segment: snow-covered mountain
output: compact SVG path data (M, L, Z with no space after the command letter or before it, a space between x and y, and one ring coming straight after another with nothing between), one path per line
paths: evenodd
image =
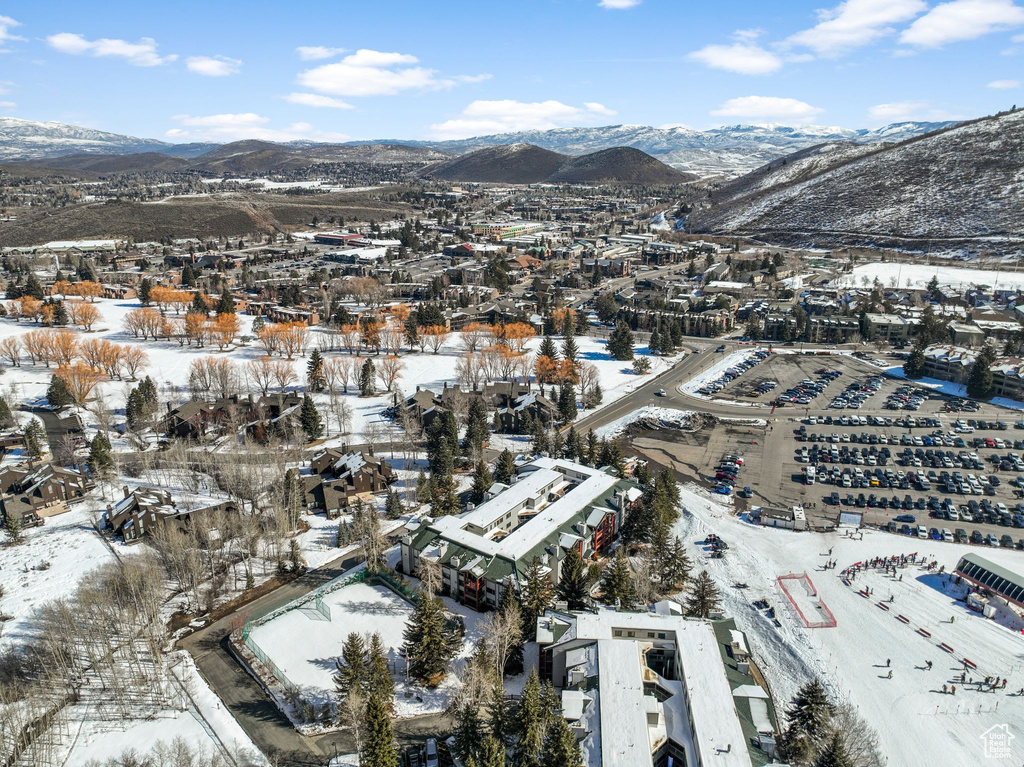
M65 155L87 153L122 154L132 154L144 152L159 152L174 156L190 157L209 150L214 144L173 144L157 140L139 138L54 122L36 122L8 117L0 117L0 160L34 160Z
M849 142L831 142L778 159L711 192L709 203L690 216L693 231L750 234L776 241L827 246L845 243L884 243L917 248L964 242L999 244L1024 241L1024 115L1024 109L966 122L897 143L853 144Z
M638 125L621 125L524 131L449 141L413 141L390 139L350 142L350 144L398 144L428 148L454 154L464 154L487 147L523 143L570 155L583 155L615 147L629 147L641 150L678 169L702 175L741 175L785 155L823 143L843 141L861 143L896 142L944 127L950 123L904 122L873 130L855 130L828 126L732 125L701 131L681 126L661 128ZM213 148L215 144L179 144L110 133L53 122L40 123L12 118L0 118L0 160L35 160L64 155L87 153L124 154L155 152L181 157L194 157ZM292 142L287 146L300 147L314 146L313 142Z
M492 146L525 143L566 154L582 155L608 148L624 146L639 149L678 169L702 175L740 175L788 154L823 143L840 141L862 143L895 142L945 127L951 123L906 122L894 124L875 130L855 130L830 126L732 125L701 131L682 126L662 128L637 125L628 125L524 131L437 142L388 142L416 144L455 154L462 154Z

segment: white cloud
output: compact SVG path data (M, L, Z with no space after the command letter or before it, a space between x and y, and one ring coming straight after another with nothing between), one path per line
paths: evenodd
M0 95L4 95L10 93L10 88L13 84L12 82L0 80Z
M764 48L754 44L739 42L729 45L710 45L689 54L688 58L698 61L712 68L748 75L765 75L776 71L783 66L782 59Z
M321 108L354 109L353 106L339 99L323 95L310 93L293 92L284 97L290 103L306 106Z
M418 64L418 58L408 54L361 49L337 62L319 66L299 74L297 82L310 90L329 95L350 97L392 95L412 90L434 90L452 87L461 82L478 82L490 75L460 76L449 78L440 78L435 70L413 65Z
M810 48L820 57L835 57L855 48L866 45L895 32L893 24L908 21L927 10L928 6L924 0L846 0L834 8L818 11L819 23L812 28L796 33L787 39L786 45Z
M9 17L0 15L0 45L8 41L24 41L25 38L15 35L10 32L11 28L21 26L21 23Z
M459 117L430 126L431 137L438 139L455 139L481 135L528 130L545 130L573 124L594 123L598 118L616 114L603 105L592 101L581 108L553 100L541 102L520 102L511 100L480 101L470 103Z
M869 118L876 123L881 123L885 124L899 122L911 121L918 118L922 111L928 107L928 103L920 101L901 101L875 105L868 110Z
M319 46L298 46L296 51L302 60L320 60L334 57L347 51L343 48Z
M824 110L793 98L754 96L732 98L710 113L714 116L721 117L739 118L756 121L768 121L805 122L821 114Z
M603 8L617 10L629 9L638 6L643 0L601 0L598 5Z
M160 56L157 52L157 43L151 38L141 38L139 42L133 43L118 39L103 38L91 41L78 34L63 32L46 37L46 41L52 48L63 53L74 55L90 55L98 57L116 57L124 59L133 65L149 67L161 65L176 60L177 55Z
M222 56L209 57L203 56L195 56L186 59L186 65L189 71L203 76L216 77L228 76L239 73L242 61Z
M273 128L269 126L270 118L254 113L227 113L201 116L176 115L172 118L180 127L167 130L164 136L174 140L227 142L245 139L260 139L281 142L302 139L325 141L342 141L350 139L345 134L321 131L308 123L302 122L294 123L284 128Z
M11 109L16 107L16 103L11 101L0 101L0 109Z
M902 43L929 48L940 47L948 43L975 39L991 33L1024 25L1024 9L1014 4L1012 0L954 0L936 6L925 15L918 19L902 33L900 39Z
M1021 85L1020 81L1014 80L997 80L986 84L989 89L1003 90L1018 89Z

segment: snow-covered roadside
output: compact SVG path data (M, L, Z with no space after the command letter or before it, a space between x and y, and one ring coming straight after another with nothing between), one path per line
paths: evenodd
M629 425L640 421L644 421L657 424L658 428L677 429L685 430L692 427L691 419L695 412L654 406L644 406L638 410L623 416L595 430L595 435L600 438L610 439L623 435ZM719 420L752 425L763 425L767 423L764 419L752 418L720 418Z
M951 570L968 547L865 530L862 539L757 527L733 515L731 508L693 485L681 486L682 504L687 509L675 530L687 544L697 568L709 571L722 592L724 612L752 637L752 651L771 685L776 704L783 707L799 686L814 674L838 700L849 700L877 732L890 764L979 764L983 755L981 735L990 726L1008 722L1012 731L1024 730L1024 708L1003 693L980 693L960 685L956 697L939 692L963 667L937 645L944 641L955 649L957 658L966 656L977 662L979 675L1010 676L1007 692L1024 686L1023 637L971 612L946 593L941 576L912 566L901 571L902 582L873 572L858 576L855 586L846 586L838 575L844 567L878 556L917 553ZM807 572L838 621L837 629L805 629L788 610L775 579L779 574ZM699 543L711 531L721 536L730 545L723 559L712 559ZM1019 552L986 549L984 557L1019 571L1024 561ZM879 601L893 594L895 610L886 611L857 593L864 585L875 590ZM780 628L751 603L766 598L775 608ZM912 622L909 626L894 618L895 611L903 611ZM818 569L830 558L839 563L834 571ZM891 660L892 680L882 673L887 659ZM919 626L933 633L931 640L915 631ZM933 660L934 671L924 671L924 660Z
M909 380L916 384L951 396L963 398L967 398L966 386L961 384L927 377L916 379L908 379L903 370L902 366L885 367L884 371L888 376ZM1024 402L1002 397L994 397L987 401L993 405L1015 410L1024 410Z

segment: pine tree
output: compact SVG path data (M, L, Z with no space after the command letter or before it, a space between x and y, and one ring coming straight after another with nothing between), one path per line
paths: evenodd
M513 719L513 738L517 745L513 764L517 767L539 767L544 744L545 724L545 714L542 708L541 691L536 669L532 669L529 677L524 685Z
M661 348L661 336L656 326L655 326L651 333L648 345L649 352L653 354L660 354Z
M393 702L394 690L394 681L388 663L388 653L378 632L374 632L371 636L367 650L366 673L366 692L371 696L380 695L389 705Z
M587 434L586 453L585 465L592 467L597 465L598 451L598 437L594 434L593 429L589 429Z
M94 437L91 443L87 462L90 470L95 476L102 477L108 476L112 471L114 467L114 461L111 452L111 446L109 441L103 432L99 432Z
M361 767L398 767L399 757L392 724L389 713L389 702L380 695L370 695L367 701L365 717L366 733L359 761Z
M480 460L475 467L474 478L470 496L470 500L477 505L483 503L486 493L494 483L493 478L486 462Z
M455 754L465 761L476 758L483 733L477 707L471 702L467 701L457 709L455 720L453 749Z
M692 582L690 592L686 600L687 616L707 618L711 612L717 610L720 603L720 596L716 585L707 571L701 571Z
M553 457L562 457L564 450L564 439L559 429L555 428L551 430L548 442L550 454Z
M562 563L561 574L557 588L557 594L559 599L567 602L569 610L580 610L585 609L588 599L588 583L587 572L579 555L575 548L571 548Z
M604 601L610 604L618 604L625 608L630 607L635 602L630 570L621 547L615 557L605 566L601 583L602 596Z
M23 527L22 520L12 512L5 513L4 526L4 532L9 543L14 544L20 543L23 539Z
M841 732L834 731L814 763L814 767L856 767L856 763L850 755L846 746L845 738Z
M673 593L684 587L689 578L689 574L692 568L692 564L685 551L685 547L679 537L673 537L666 551L660 556L656 556L655 563L657 569L659 585L663 593Z
M465 442L465 455L472 457L480 456L490 434L487 419L487 410L482 397L474 396L471 400L469 407L467 420Z
M404 514L405 510L398 492L394 490L390 490L387 496L385 507L385 517L392 520L399 519Z
M359 380L359 388L362 396L372 396L375 392L375 379L376 373L375 366L372 360L367 357L361 369Z
M323 433L324 428L321 417L312 398L307 395L303 397L300 415L300 421L302 430L306 436L307 442L311 442L319 438Z
M235 303L232 295L229 290L225 288L222 292L218 303L217 314L235 314L236 312Z
M435 462L432 468L430 486L432 511L435 516L443 516L458 513L460 506L454 479L454 463L447 439L442 438Z
M350 544L352 535L350 524L345 520L339 520L335 541L335 546L338 548L342 548Z
M986 399L992 395L993 375L991 368L996 359L996 355L994 347L986 345L981 351L971 369L966 386L968 396L980 399Z
M450 660L454 657L459 645L459 637L448 624L442 600L422 592L419 601L405 628L403 649L408 658L408 672L410 677L422 684L433 687L440 683L447 672Z
M126 422L129 428L136 429L140 426L142 420L141 413L143 406L142 397L137 388L131 391L127 397L125 410Z
M553 361L557 360L559 355L557 349L553 340L550 336L546 335L543 339L537 353L537 357L546 357Z
M794 762L805 763L811 761L819 751L827 734L836 707L829 701L823 686L816 678L801 687L791 701L786 713L789 723L780 740L780 750L785 758Z
M35 273L29 273L24 288L23 295L30 296L42 301L44 298L43 288L39 279Z
M198 290L195 294L190 306L188 312L194 314L199 314L206 317L208 314L209 308L203 295Z
M471 757L465 761L465 767L506 767L506 753L505 748L494 735L486 735L480 743L478 751L476 755Z
M38 419L32 418L24 428L23 435L26 445L26 453L31 458L40 458L45 451L47 444L46 434L41 424Z
M509 707L508 700L505 696L505 690L501 679L496 679L492 685L486 705L488 726L491 734L500 746L503 754L509 743L510 730L512 725L511 719L512 713Z
M138 295L143 306L148 306L150 302L150 293L153 286L152 282L148 277L144 277L139 284Z
M60 408L72 404L74 400L69 390L65 381L61 376L54 374L51 378L47 391L47 400L53 408Z
M570 422L576 419L578 413L575 389L571 382L566 382L560 388L558 400L558 407L560 416L564 422Z
M69 323L69 318L67 310L63 301L59 301L54 303L54 313L53 324L60 327L67 326Z
M421 503L428 503L432 494L430 481L422 467L420 467L418 475L415 493L416 500Z
M609 352L614 359L621 361L628 361L634 359L634 342L633 335L628 325L624 321L619 321L610 336L607 347Z
M515 460L511 452L506 448L502 452L497 459L494 474L494 480L503 484L510 484L516 472L516 467Z
M531 442L531 447L534 454L539 455L549 453L550 445L549 445L547 433L541 420L537 419L533 425L533 430Z
M324 373L324 360L319 350L315 349L311 353L307 367L307 389L311 392L320 392L324 391L326 384Z
M298 542L294 537L289 540L289 561L292 573L300 573L302 570L302 560L301 553Z
M914 346L913 350L903 366L903 372L907 378L915 379L920 378L923 374L926 359L923 347L919 344Z
M553 590L547 577L542 571L539 561L535 556L523 574L520 598L523 617L523 632L525 637L532 639L536 632L536 621L551 605L553 597Z
M582 767L583 763L581 748L568 724L562 716L556 716L548 730L544 743L543 757L541 761L542 767Z
M574 337L574 330L570 325L567 330L562 346L562 354L565 360L575 363L578 359L579 349Z
M567 459L574 461L582 455L583 449L582 441L574 426L571 425L566 437L564 454Z
M584 408L591 409L600 405L603 400L603 391L599 382L595 381L584 395L584 401L583 399Z
M8 428L14 425L15 421L9 405L6 399L0 396L0 428Z
M368 672L366 661L366 648L365 643L361 635L355 632L350 632L343 643L341 655L335 660L336 673L333 678L334 684L339 697L343 702L352 692L361 695L366 694Z

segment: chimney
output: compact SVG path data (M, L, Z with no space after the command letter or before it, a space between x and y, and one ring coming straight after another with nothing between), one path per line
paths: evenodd
M128 485L123 485L123 490L124 498L126 499L130 496Z
M172 404L169 400L166 404L167 410L169 414L172 410Z

